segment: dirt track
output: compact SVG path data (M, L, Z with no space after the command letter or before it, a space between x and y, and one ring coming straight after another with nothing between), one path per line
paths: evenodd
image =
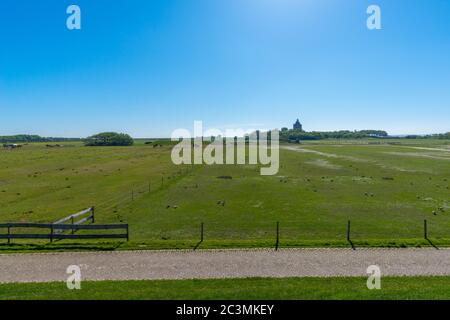
M187 251L129 251L81 253L0 254L0 282L32 282L65 281L68 276L65 271L69 265L80 265L82 273L82 279L87 280L157 279L217 278L256 277L351 276L366 276L366 270L369 265L378 265L381 269L382 275L450 275L450 249L429 249L282 249L278 251L270 250L209 250Z

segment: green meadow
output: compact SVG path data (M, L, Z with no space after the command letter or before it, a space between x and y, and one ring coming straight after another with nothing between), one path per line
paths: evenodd
M49 148L42 144L30 144L15 150L0 150L0 222L52 222L90 206L95 206L96 223L128 223L130 227L130 243L109 240L76 242L88 248L155 248L266 247L275 246L276 223L279 222L279 246L349 246L346 239L347 221L351 220L351 237L353 244L364 246L395 246L450 245L450 142L446 140L333 140L281 145L279 173L273 176L260 176L260 165L187 165L177 166L171 163L171 143L163 142L156 147L139 142L131 147L85 147L78 143L67 143L61 148ZM47 244L33 240L15 240L13 245L0 244L1 251L33 249L64 249L76 244L68 240ZM429 241L425 240L423 234L424 218L428 221ZM200 223L204 223L204 241L200 243Z

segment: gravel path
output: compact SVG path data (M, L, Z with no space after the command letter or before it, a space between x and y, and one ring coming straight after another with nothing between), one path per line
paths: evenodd
M163 279L212 278L261 277L346 276L366 276L366 270L369 265L378 265L381 269L382 275L450 275L450 249L356 249L283 249L277 250L209 250L187 251L130 251L78 253L0 254L0 282L32 282L65 281L68 276L65 271L69 265L80 265L83 280Z

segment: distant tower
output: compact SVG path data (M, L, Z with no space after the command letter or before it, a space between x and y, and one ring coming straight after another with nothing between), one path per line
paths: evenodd
M299 119L297 119L295 123L293 125L293 130L297 130L302 131L302 125L299 121Z

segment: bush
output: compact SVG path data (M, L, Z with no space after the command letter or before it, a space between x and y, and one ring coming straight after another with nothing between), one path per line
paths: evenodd
M100 133L86 138L84 142L85 146L128 146L133 145L134 141L128 134L119 133L111 132Z

